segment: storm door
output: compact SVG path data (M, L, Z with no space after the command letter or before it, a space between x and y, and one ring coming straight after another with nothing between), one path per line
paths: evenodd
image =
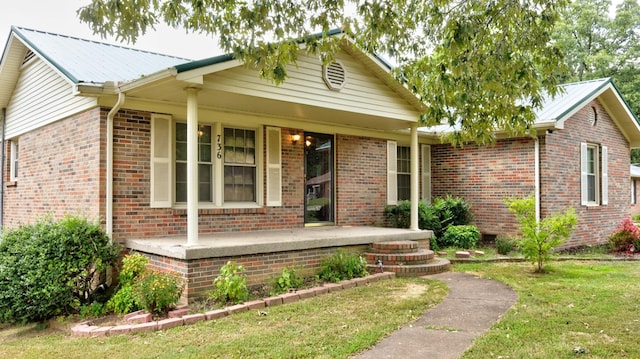
M310 225L327 224L334 224L334 214L334 151L333 147L334 135L311 133L305 133L305 223Z

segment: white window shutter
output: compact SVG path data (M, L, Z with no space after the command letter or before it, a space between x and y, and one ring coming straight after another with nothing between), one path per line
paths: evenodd
M397 142L393 141L387 141L387 205L396 205L398 196L397 195Z
M602 146L601 151L601 187L602 205L608 205L608 149L606 146Z
M588 171L587 164L587 143L580 143L580 167L581 175L580 179L581 187L581 204L585 207L588 203L588 186L587 169Z
M267 177L266 181L267 189L267 197L266 201L267 206L282 206L282 175L281 152L281 132L280 128L267 127Z
M171 116L167 115L153 114L151 118L151 182L150 205L153 208L169 208L172 204L172 192L171 188L172 178L172 124L173 124Z
M422 145L421 149L422 161L422 200L430 204L432 195L431 192L431 149L430 145Z

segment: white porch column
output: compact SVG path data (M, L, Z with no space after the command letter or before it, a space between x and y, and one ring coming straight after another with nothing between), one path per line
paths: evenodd
M410 177L411 183L411 189L410 194L411 200L410 225L410 229L415 230L419 230L418 206L419 198L419 160L418 127L418 122L411 125L411 152L410 157L411 173Z
M199 89L193 88L186 88L187 96L187 246L198 245L198 150L198 99L197 97Z

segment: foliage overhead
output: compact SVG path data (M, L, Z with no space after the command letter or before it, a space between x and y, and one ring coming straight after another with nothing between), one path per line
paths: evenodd
M497 127L511 133L532 133L533 109L540 104L545 92L556 94L562 55L550 41L552 28L567 0L437 0L433 1L413 0L370 1L350 0L269 1L219 0L183 1L179 0L94 0L77 11L80 20L88 24L94 33L131 42L160 23L217 37L221 48L249 66L257 68L261 77L280 83L286 79L288 66L296 65L302 42L306 52L318 56L326 63L332 60L337 50L346 43L341 36L331 36L333 29L339 29L351 40L351 44L366 52L387 55L398 65L393 71L426 105L421 117L422 125L436 125L444 121L453 125L459 122L460 131L450 137L456 145L471 141L485 143L494 141L493 132Z

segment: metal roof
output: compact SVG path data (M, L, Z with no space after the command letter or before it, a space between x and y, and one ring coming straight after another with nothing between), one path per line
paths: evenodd
M535 110L536 118L536 122L557 121L562 119L568 114L595 95L604 87L611 82L611 78L603 78L594 80L565 84L559 86L561 90L555 97L546 95L541 107Z
M147 75L191 61L190 59L171 56L114 45L68 36L13 26L11 31L22 40L33 50L54 66L74 83L104 83L108 81L118 82L134 80Z

